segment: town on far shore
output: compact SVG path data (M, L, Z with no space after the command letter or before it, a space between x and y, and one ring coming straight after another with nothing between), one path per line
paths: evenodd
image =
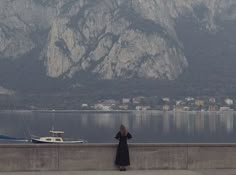
M104 100L100 100L97 102L93 104L89 104L85 103L81 104L81 109L84 110L102 110L106 111L119 110L135 110L139 111L148 110L173 111L232 111L236 110L236 104L235 106L234 102L236 99L219 97L218 98L212 97L196 97L198 98L190 97L175 98L165 97L161 98L155 97L148 97L138 96L140 97L130 98L123 98L119 100L109 99Z
M0 110L86 110L109 111L135 110L140 111L150 110L167 111L236 111L236 97L225 96L213 97L205 96L193 97L189 96L169 97L152 96L148 97L143 96L121 97L112 98L100 97L93 98L85 97L78 96L74 94L70 95L59 94L45 94L47 95L33 94L28 95L26 94L21 95L9 94L0 94Z

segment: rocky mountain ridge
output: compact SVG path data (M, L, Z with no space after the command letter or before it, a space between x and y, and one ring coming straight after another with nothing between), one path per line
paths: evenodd
M0 61L5 60L16 60L23 59L29 55L34 55L35 59L39 60L43 63L46 73L49 77L56 78L60 77L67 78L71 78L80 73L85 72L102 79L112 80L117 79L141 78L148 79L165 79L172 80L177 78L188 66L188 59L185 55L183 45L175 29L176 25L181 18L188 18L195 21L202 30L207 30L211 35L224 27L219 25L219 21L232 20L236 20L236 2L232 0L150 0L146 1L142 0L34 0L2 0L0 3Z

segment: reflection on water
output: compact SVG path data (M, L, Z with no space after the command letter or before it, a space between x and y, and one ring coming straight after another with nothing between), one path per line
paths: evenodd
M131 142L155 143L167 142L175 142L179 143L188 142L236 142L235 135L235 113L230 111L226 112L162 112L158 111L124 112L34 112L26 111L24 112L0 112L0 135L7 135L15 137L19 137L30 138L30 135L43 136L48 135L48 131L53 128L56 130L65 130L65 137L86 139L90 142L96 142L100 143L109 142L115 142L114 137L121 123L122 124L126 125L135 138Z

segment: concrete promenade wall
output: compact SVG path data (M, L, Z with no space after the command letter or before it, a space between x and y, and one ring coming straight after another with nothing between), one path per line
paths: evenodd
M0 145L0 171L53 171L100 170L111 170L116 169L114 162L116 151L116 144L93 144L71 145L38 145L30 144L28 145ZM236 144L129 144L131 164L130 169L141 170L168 169L236 169Z

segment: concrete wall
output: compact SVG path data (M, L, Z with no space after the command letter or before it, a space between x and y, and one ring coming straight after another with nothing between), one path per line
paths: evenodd
M43 171L88 170L112 170L117 168L114 165L116 150L116 145L112 144L93 144L71 145L32 145L0 145L0 171ZM131 164L130 169L209 169L236 169L236 144L130 144L130 154Z

